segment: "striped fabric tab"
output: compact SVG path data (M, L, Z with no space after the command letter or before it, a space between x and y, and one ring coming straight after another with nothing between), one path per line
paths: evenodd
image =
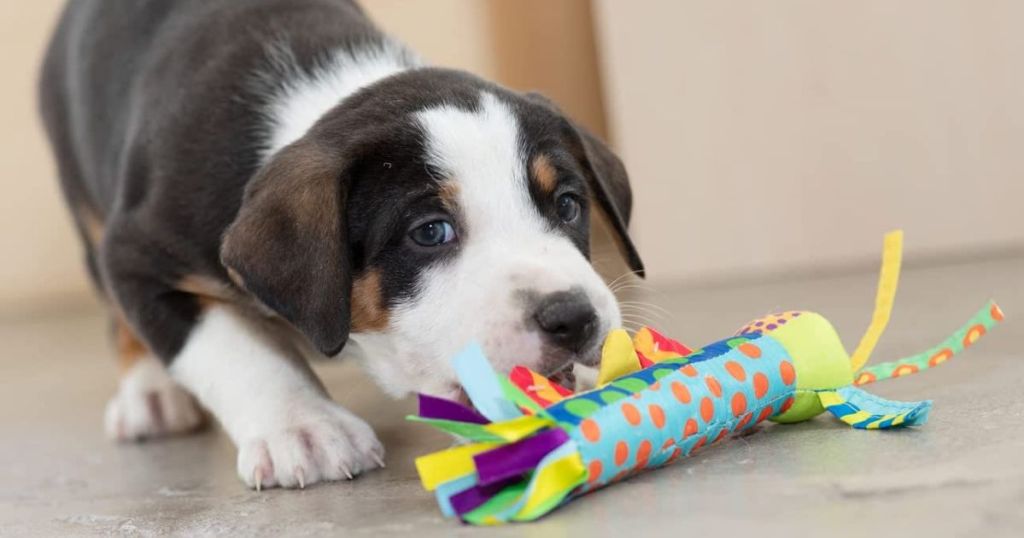
M932 401L900 402L889 400L873 395L855 387L848 386L835 390L821 391L817 393L823 406L837 418L857 429L889 429L899 427L923 425L926 421L932 404Z

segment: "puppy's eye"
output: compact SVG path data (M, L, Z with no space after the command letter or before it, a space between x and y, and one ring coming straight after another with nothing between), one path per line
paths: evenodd
M579 200L574 194L563 194L556 200L557 211L559 218L566 223L570 223L574 221L578 218L581 211L581 205Z
M448 221L442 220L436 220L421 225L411 230L409 234L410 238L416 243L421 246L430 247L434 247L453 242L456 238L454 227Z

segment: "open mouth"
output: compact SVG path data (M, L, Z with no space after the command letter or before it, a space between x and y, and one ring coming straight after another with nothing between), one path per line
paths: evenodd
M575 362L570 362L564 367L549 377L550 380L569 390L575 390L576 380L574 369Z
M460 386L454 386L452 395L447 396L451 399L463 405L468 407L472 407L473 405L465 389Z

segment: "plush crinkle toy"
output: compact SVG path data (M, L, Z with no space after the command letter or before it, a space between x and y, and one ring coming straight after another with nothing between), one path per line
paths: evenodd
M496 375L478 346L472 345L454 359L460 380L476 409L421 394L419 417L410 417L469 441L460 446L418 458L416 464L425 489L434 491L443 513L477 525L533 520L571 499L644 470L662 466L766 420L784 423L806 421L826 411L857 429L886 429L919 425L926 421L932 402L895 402L871 395L857 386L920 371L941 364L985 334L1004 315L992 302L945 342L923 353L895 361L863 368L887 323L895 294L901 259L902 233L887 234L875 313L867 331L852 356L847 354L833 326L819 314L797 311L772 314L743 327L737 335L693 351L651 329L641 329L632 340L624 330L612 331L604 344L597 389L576 394L521 366L505 377Z

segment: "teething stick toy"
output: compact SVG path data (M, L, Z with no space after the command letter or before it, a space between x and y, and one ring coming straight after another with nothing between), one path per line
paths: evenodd
M641 329L632 340L624 330L612 331L605 342L597 389L575 394L520 366L505 378L494 373L479 347L473 344L454 360L460 380L476 409L421 394L419 417L409 417L470 441L457 447L418 458L416 462L424 488L434 491L443 513L477 525L536 519L568 500L650 468L659 467L766 420L789 423L808 420L826 411L855 428L872 430L921 425L926 421L932 402L899 402L886 400L859 389L860 385L913 373L941 364L985 334L1003 315L996 304L991 302L951 337L931 350L892 362L864 368L888 321L896 291L901 259L902 233L887 234L874 316L853 356L847 354L833 326L821 315L796 310L767 316L744 327L737 335L693 351L649 328Z

